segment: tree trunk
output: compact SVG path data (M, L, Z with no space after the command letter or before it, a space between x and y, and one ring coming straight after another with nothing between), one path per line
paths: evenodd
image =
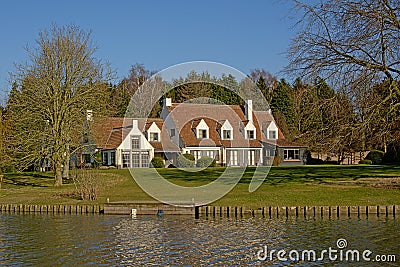
M70 158L69 145L67 144L66 152L64 152L63 166L62 173L62 178L65 179L69 179L69 166Z
M53 185L57 186L61 186L62 184L62 172L63 168L61 164L62 163L56 163L55 166L55 184Z

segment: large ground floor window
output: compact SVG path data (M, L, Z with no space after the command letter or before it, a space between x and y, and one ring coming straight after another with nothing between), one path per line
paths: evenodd
M284 160L300 160L300 153L299 149L284 149Z
M245 149L230 149L226 151L226 164L229 166L256 166L261 162L260 155L261 154L260 150L250 149L251 150Z
M145 167L149 167L149 151L132 151L132 167L134 168Z
M219 159L219 151L217 150L190 150L190 154L192 154L194 156L195 160L196 163L197 161L197 160L205 156L207 156L216 160L217 162Z
M125 168L129 168L130 166L130 153L128 152L122 152L122 167Z
M115 166L115 164L116 156L115 151L106 151L108 152L103 152L102 159L102 165L105 166Z

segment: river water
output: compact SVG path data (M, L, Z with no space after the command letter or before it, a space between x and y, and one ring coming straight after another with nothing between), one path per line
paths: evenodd
M308 218L270 219L254 217L237 219L231 218L205 218L195 219L191 217L172 216L168 217L142 217L132 218L128 216L35 214L26 214L0 213L0 266L270 266L400 266L400 224L398 218L391 217L352 219L320 219ZM391 262L376 262L383 259ZM314 259L311 251L316 251Z

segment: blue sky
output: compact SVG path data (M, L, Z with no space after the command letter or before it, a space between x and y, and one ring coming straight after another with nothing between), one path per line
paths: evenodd
M98 48L95 56L111 63L112 68L116 70L119 79L127 75L131 64L142 63L150 70L161 70L176 64L196 60L203 60L224 63L245 73L255 68L263 68L273 74L278 74L288 62L284 54L296 32L291 28L295 21L289 18L293 4L291 0L265 0L243 1L228 0L212 1L97 1L92 0L80 1L71 0L67 1L33 1L7 0L2 2L0 12L1 38L0 61L0 90L9 87L9 72L14 70L14 63L20 63L27 60L26 46L30 47L34 46L39 32L50 27L53 22L59 26L73 24L85 30L92 30L92 38Z

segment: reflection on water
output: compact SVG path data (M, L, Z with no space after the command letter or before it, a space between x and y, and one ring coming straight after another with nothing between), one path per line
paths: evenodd
M179 266L217 265L221 266L266 265L283 266L289 263L276 260L261 262L257 260L257 251L267 244L270 249L300 250L311 249L320 251L329 247L336 247L337 238L345 238L348 243L348 248L362 250L369 249L375 253L386 254L397 254L397 264L400 260L400 226L397 219L391 218L347 219L276 219L252 218L235 219L219 218L203 218L196 220L191 217L139 217L134 219L126 216L30 214L0 214L0 266L15 266L19 265L38 266L88 266L164 266L168 265ZM318 263L300 262L291 263L300 266L313 266L336 263L327 261ZM336 262L337 266L346 266L350 263ZM361 265L366 266L365 262Z

